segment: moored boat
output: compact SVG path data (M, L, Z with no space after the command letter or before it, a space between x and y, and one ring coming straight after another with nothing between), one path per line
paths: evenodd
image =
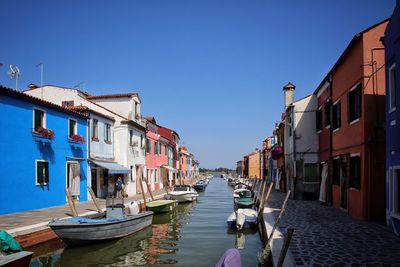
M239 209L235 212L232 212L228 218L227 221L228 226L235 228L240 231L242 228L252 228L256 226L257 222L257 213L255 210L251 209Z
M207 183L205 181L201 180L199 181L193 185L193 188L197 191L204 191L207 185Z
M68 245L79 245L92 242L102 241L120 238L137 232L151 225L154 212L150 211L144 211L138 214L124 214L123 207L108 207L106 213L101 213L90 216L80 216L63 219L52 220L49 224L49 226L57 235L61 239Z
M177 201L175 200L157 200L147 203L146 206L147 210L149 210L155 213L155 214L159 213L163 213L167 212L172 211L175 206L177 205Z
M191 186L187 185L176 185L170 193L169 191L169 194L170 198L176 200L181 203L182 202L192 202L196 200L198 196L198 194Z
M240 208L252 208L254 204L251 191L248 189L235 189L233 195L234 199L235 209Z

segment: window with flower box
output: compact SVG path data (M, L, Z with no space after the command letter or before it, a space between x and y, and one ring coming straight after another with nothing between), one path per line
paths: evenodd
M34 109L34 127L33 127L35 132L39 132L37 131L41 128L45 128L45 112L42 110L38 109Z
M69 119L68 122L68 136L71 140L74 135L77 135L77 121L73 119Z

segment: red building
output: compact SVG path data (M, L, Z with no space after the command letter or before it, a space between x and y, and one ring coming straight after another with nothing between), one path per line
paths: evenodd
M346 212L351 216L363 220L383 220L385 215L385 93L384 52L380 39L383 35L387 24L387 19L355 35L345 50L331 70L317 91L319 107L317 114L317 131L319 131L320 149L319 154L322 162L329 160L327 190L328 200L329 196L330 180L332 183L332 205Z

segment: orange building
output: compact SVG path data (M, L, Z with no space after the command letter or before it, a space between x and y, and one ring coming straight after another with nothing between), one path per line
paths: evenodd
M256 150L248 155L249 159L249 177L252 178L260 178L261 176L261 154L259 150Z
M332 97L330 103L331 114L332 148L332 157L330 161L329 172L332 179L332 198L333 206L346 212L353 217L363 220L383 220L385 215L385 88L385 74L383 66L385 65L383 46L380 40L384 33L387 23L387 19L355 35L328 75L331 85Z

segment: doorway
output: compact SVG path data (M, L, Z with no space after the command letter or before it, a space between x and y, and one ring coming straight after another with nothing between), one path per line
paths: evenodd
M340 166L340 207L343 209L347 210L348 206L348 188L347 161L345 158L342 158L342 160Z
M91 187L96 197L100 197L98 195L98 191L97 174L97 170L96 168L92 168L91 171Z
M66 185L69 189L70 192L73 199L78 200L79 200L80 192L80 166L79 162L73 161L67 161L66 166L67 171L66 174Z

